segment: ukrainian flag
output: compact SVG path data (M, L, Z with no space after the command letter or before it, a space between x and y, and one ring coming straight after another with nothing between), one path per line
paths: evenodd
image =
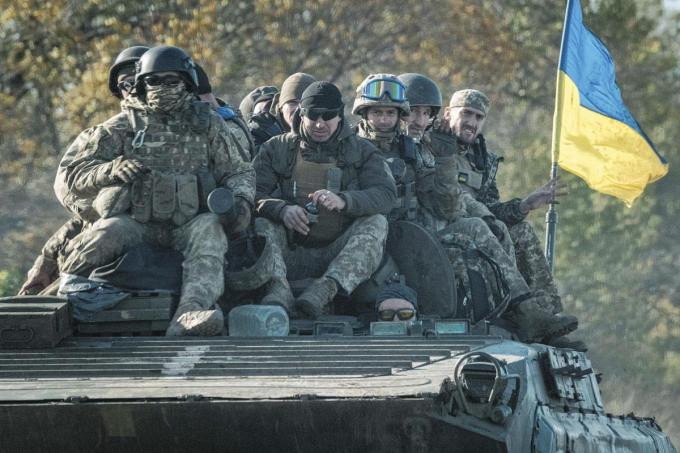
M580 0L568 0L558 71L556 107L553 128L553 162L557 161L560 167L579 176L594 190L617 197L629 205L641 195L646 185L663 177L668 171L668 165L624 104L615 79L615 67L611 56L602 42L584 26Z

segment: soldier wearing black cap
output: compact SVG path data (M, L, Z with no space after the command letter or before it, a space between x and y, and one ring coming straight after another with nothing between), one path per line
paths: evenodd
M313 82L302 94L299 107L293 116L291 132L273 138L262 146L254 162L257 178L256 199L258 219L255 227L264 232L273 245L276 268L263 303L278 303L309 318L316 318L327 310L328 305L339 291L349 294L362 282L368 279L380 264L387 232L387 222L383 214L388 213L396 199L396 189L388 168L374 146L354 134L344 118L341 94L336 86L328 82ZM294 302L286 277L290 280L317 279Z

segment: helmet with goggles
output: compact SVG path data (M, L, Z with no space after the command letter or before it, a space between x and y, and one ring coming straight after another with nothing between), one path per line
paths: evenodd
M352 111L352 114L361 115L366 108L373 107L392 107L397 108L401 115L408 115L410 111L409 103L406 97L406 87L394 74L371 74L360 84L356 91L356 95Z

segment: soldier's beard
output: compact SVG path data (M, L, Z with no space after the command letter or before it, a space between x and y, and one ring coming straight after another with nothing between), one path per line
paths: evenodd
M168 86L162 85L151 87L146 86L146 103L153 111L169 113L179 109L190 95L186 90L184 83L173 86Z

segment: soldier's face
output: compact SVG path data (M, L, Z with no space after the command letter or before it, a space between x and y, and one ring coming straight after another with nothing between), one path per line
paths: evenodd
M412 106L409 115L406 119L408 134L409 136L417 138L422 137L431 119L432 108L428 106Z
M367 121L372 128L380 132L388 132L394 129L399 119L399 114L397 108L393 107L369 107L367 110Z
M134 73L130 74L119 74L117 80L117 84L121 95L123 99L127 98L130 94L131 91L134 86L135 82L135 77Z
M481 133L486 119L485 113L477 109L469 107L455 107L446 109L445 118L448 119L451 129L462 142L470 144L474 142L479 134Z
M305 116L302 117L302 125L305 130L315 142L320 143L328 141L338 128L341 119L342 118L338 115L333 118L325 120L320 116L313 120Z
M299 105L299 100L292 100L287 102L281 106L281 112L284 119L290 128L292 126L293 120L293 116L295 111Z

